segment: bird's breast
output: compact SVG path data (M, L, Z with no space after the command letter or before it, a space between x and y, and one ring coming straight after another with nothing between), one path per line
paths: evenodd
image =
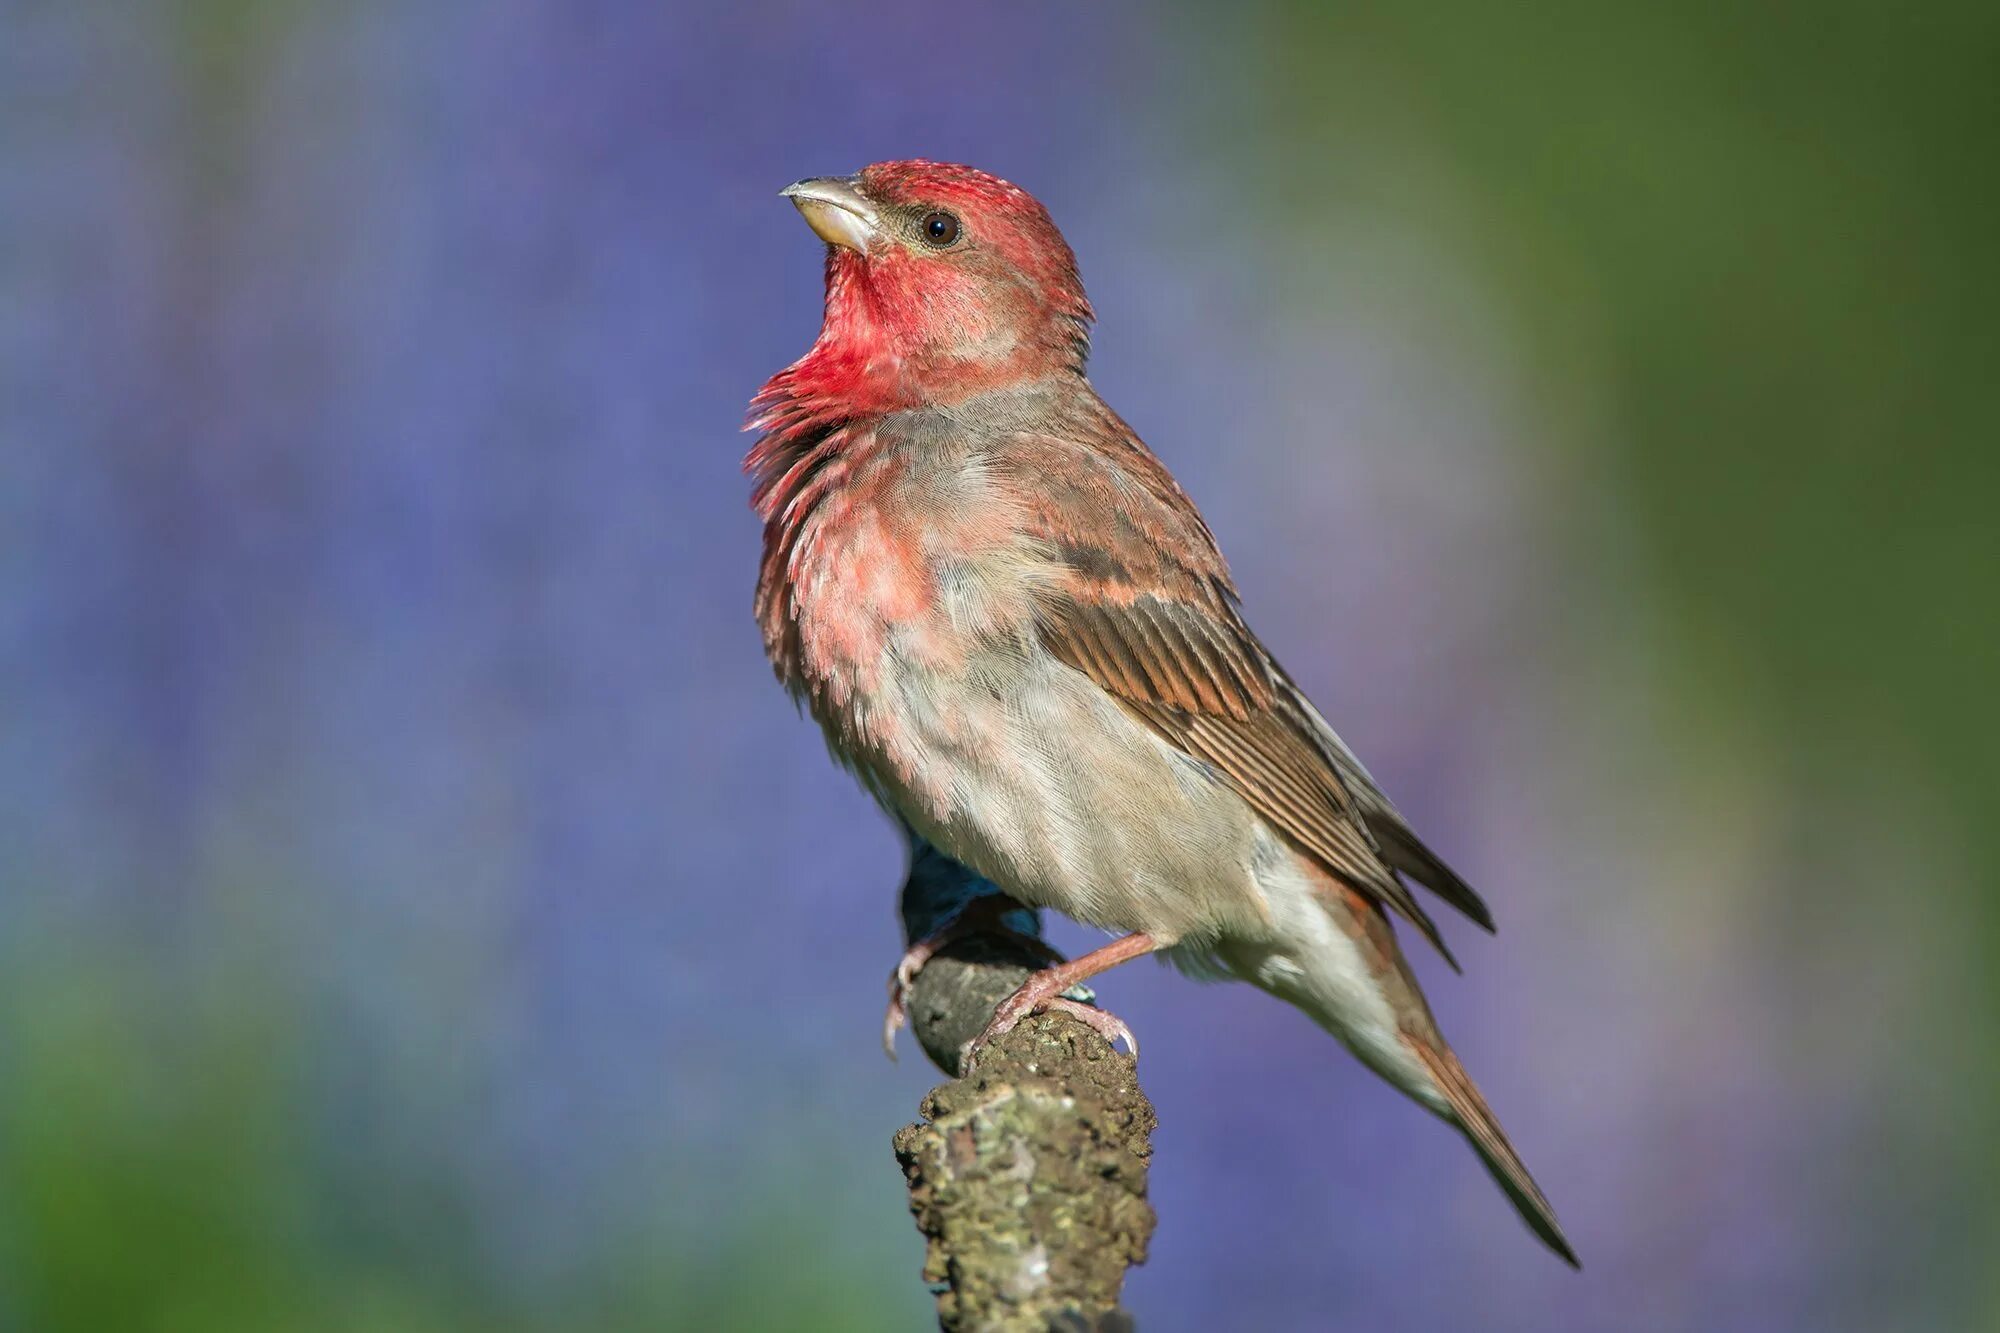
M889 739L910 699L990 668L993 653L1020 659L1034 635L1039 593L1052 577L1051 552L1024 532L1024 506L971 451L892 447L872 437L831 463L822 492L808 510L774 518L765 578L782 586L760 591L768 641L781 676L806 698L839 745L876 731Z
M781 594L763 600L784 609L773 658L824 729L834 752L909 828L1022 899L1110 929L1152 931L1162 940L1212 936L1228 924L1261 921L1249 869L1256 825L1245 802L1200 763L1176 751L1085 675L1057 659L1041 642L1040 619L1061 577L1060 553L1034 534L1032 507L975 453L916 449L852 452L837 460L822 498L778 535L767 570Z

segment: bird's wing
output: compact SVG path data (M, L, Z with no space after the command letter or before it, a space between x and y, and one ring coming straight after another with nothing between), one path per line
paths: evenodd
M1479 898L1429 852L1242 620L1226 565L1199 514L1153 456L1128 435L1115 448L1035 438L1007 451L1022 468L1031 528L1056 554L1061 572L1048 594L1040 635L1049 652L1088 676L1168 742L1212 767L1269 823L1334 876L1408 919L1456 966L1433 921L1394 872L1403 869L1490 930L1490 916Z

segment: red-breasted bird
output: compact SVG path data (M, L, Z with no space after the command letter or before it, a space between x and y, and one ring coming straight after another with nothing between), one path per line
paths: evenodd
M1028 906L1049 908L1121 936L1100 950L1038 972L999 1011L975 1049L1034 1010L1070 1006L1061 993L1112 965L1156 951L1195 974L1235 976L1301 1008L1381 1076L1464 1133L1532 1230L1567 1262L1577 1262L1552 1210L1436 1025L1396 942L1397 917L1451 957L1410 880L1490 930L1489 909L1424 843L1244 621L1230 574L1205 522L1170 474L1085 378L1091 313L1071 250L1041 204L1019 187L969 167L918 160L875 164L853 177L803 179L784 191L827 247L823 328L807 355L769 380L752 404L754 507L767 526L755 610L777 675L823 727L833 751L920 845L937 849ZM1128 1039L1122 1024L1094 1009L1077 1015ZM899 971L906 979L929 952L920 941Z

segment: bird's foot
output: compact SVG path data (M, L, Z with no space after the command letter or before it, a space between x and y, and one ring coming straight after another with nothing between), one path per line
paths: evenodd
M969 1073L977 1059L989 1045L1033 1013L1063 1013L1093 1029L1114 1046L1121 1040L1135 1061L1139 1053L1139 1042L1129 1026L1114 1014L1086 1002L1090 995L1088 989L1072 982L1056 968L1036 974L997 1007L992 1018L979 1035L965 1045L961 1053L960 1074Z
M1150 932L1134 932L1069 962L1062 962L1031 975L1018 990L1000 1004L984 1030L961 1051L960 1073L968 1072L980 1053L996 1038L1010 1030L1032 1012L1063 1011L1094 1029L1111 1042L1123 1040L1135 1060L1139 1044L1128 1026L1113 1015L1082 1003L1078 997L1089 998L1089 991L1081 989L1082 983L1111 968L1163 946Z
M895 1042L897 1032L909 1023L908 997L918 974L938 953L953 942L975 935L992 935L1007 940L1051 965L1063 963L1063 955L1041 938L1003 924L1005 915L1020 908L1012 899L994 894L973 900L938 931L911 944L888 978L889 999L882 1032L884 1050L891 1060L896 1059Z

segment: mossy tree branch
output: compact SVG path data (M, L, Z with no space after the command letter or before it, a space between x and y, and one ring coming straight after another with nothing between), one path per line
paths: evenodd
M972 1072L931 1090L919 1110L923 1120L898 1132L893 1143L908 1184L913 1215L927 1244L924 1274L937 1291L940 1327L948 1333L1027 1333L1129 1330L1134 1326L1118 1305L1126 1268L1142 1261L1156 1220L1145 1190L1155 1112L1138 1085L1134 1062L1081 1022L1056 1013L1032 1016L986 1049ZM997 934L978 934L948 945L919 975L908 999L911 1027L923 1050L948 1074L959 1075L959 1051L1041 961L1019 943Z

